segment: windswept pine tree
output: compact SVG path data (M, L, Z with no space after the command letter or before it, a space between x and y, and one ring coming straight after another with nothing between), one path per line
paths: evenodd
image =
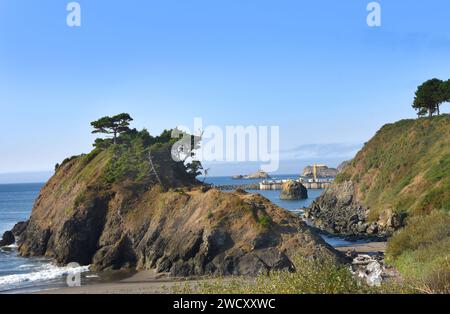
M103 117L98 120L90 122L94 129L93 134L100 133L113 135L113 143L116 144L118 135L131 131L129 127L131 121L134 121L128 113L122 113L111 117L107 116Z

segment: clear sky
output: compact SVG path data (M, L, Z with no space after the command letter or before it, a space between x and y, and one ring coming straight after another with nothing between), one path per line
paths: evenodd
M279 125L281 129L281 149L289 152L298 149L297 159L302 160L302 153L315 159L314 152L329 151L331 146L340 152L334 157L332 151L320 157L336 160L350 158L356 146L370 139L383 124L416 116L410 106L416 86L431 77L450 78L450 2L446 0L412 1L408 0L378 1L382 8L382 27L370 28L366 23L368 0L337 1L333 0L132 0L126 1L80 0L82 25L79 29L66 26L66 6L69 1L57 0L0 0L0 106L2 117L0 125L0 173L51 170L54 164L71 155L89 151L94 137L90 132L89 122L102 116L128 111L135 119L134 127L147 127L153 134L180 124L192 126L194 117L202 117L205 124L224 125ZM280 172L300 172L300 163L286 160Z

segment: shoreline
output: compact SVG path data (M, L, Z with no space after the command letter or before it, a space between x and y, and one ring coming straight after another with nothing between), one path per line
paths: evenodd
M107 283L96 283L78 287L73 287L61 288L36 292L34 294L83 294L174 294L173 289L185 287L183 286L188 283L191 287L206 281L214 281L214 278L173 278L165 273L157 273L153 270L139 271L128 278ZM358 244L336 247L335 249L344 253L351 252L357 254L375 254L384 253L388 242L372 242L370 243Z

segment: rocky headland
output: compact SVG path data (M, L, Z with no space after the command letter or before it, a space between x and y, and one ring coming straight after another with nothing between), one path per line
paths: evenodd
M54 176L44 186L33 208L30 221L16 226L18 249L22 256L47 256L60 265L76 262L82 265L90 265L93 270L125 269L140 270L151 269L176 276L219 275L246 275L273 270L294 270L290 257L295 253L314 258L331 258L337 261L341 259L341 255L326 243L297 216L278 207L259 195L247 193L241 190L231 193L223 193L213 188L203 185L195 179L198 167L174 161L171 157L172 140L163 137L153 138L143 131L124 135L118 138L116 144L100 145L90 154L72 157L57 166Z

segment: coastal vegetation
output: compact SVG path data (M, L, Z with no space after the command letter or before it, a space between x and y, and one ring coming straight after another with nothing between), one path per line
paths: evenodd
M392 264L402 273L406 280L417 282L422 287L427 291L437 291L450 293L450 216L448 212L438 211L434 211L429 214L411 217L406 227L400 231L390 239L387 252L387 261Z

